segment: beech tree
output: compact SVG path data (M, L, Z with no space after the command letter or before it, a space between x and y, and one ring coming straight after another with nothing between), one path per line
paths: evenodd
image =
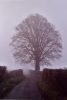
M18 62L22 64L25 63L34 63L35 67L35 70L38 71L40 70L40 65L51 65L52 61L61 57L62 48L61 39L59 32L55 29L54 25L48 22L47 19L42 16L38 14L33 14L35 15L31 15L23 20L18 26L17 24L16 31L15 35L12 38L11 46L13 47L13 54L17 61Z

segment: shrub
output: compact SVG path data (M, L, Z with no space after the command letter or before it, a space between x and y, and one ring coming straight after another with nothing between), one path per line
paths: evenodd
M42 97L48 100L56 100L54 99L58 100L60 94L59 91L57 91L51 88L49 84L46 84L42 82L39 82L38 86L41 93Z
M16 71L12 71L7 73L6 76L5 80L2 82L1 81L0 88L0 99L5 97L14 87L22 81L23 81L25 77L24 76L22 72L22 75L16 73L20 72L18 70Z
M0 66L0 83L4 81L6 76L7 71L5 66Z
M50 99L47 100L65 100L63 99L59 99L61 98L65 98L63 97L67 98L67 70L57 69L44 69L42 75L42 81L38 83L40 84L38 85L41 92L41 95L42 93L44 97L45 96L46 98L46 96L50 98Z

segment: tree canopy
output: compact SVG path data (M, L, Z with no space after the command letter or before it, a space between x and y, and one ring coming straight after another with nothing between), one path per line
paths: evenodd
M13 35L11 45L13 48L13 54L17 61L18 62L22 64L23 63L34 63L35 65L35 69L38 70L40 69L40 65L51 65L52 61L53 60L57 59L61 57L62 48L61 39L59 32L56 30L54 25L48 22L46 18L38 14L33 14L35 15L31 15L26 18L16 27L16 32L14 36Z

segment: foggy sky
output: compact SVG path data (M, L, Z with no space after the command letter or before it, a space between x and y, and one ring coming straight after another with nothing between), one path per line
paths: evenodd
M48 21L55 25L56 29L59 30L61 36L63 41L62 40L63 47L62 58L58 60L56 60L53 64L52 68L65 67L67 67L67 0L0 0L0 65L4 65L8 66L8 69L22 68L26 68L27 66L22 65L22 66L15 63L15 61L12 55L11 49L9 45L10 41L11 41L11 37L13 36L15 31L15 27L23 20L28 16L31 14L35 14L36 13L40 14L45 17L46 17Z

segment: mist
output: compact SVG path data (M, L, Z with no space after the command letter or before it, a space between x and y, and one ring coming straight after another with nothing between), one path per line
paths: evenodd
M54 26L55 24L56 29L59 30L60 34L62 38L62 43L63 47L62 58L59 60L54 61L52 66L51 67L52 68L62 68L67 67L67 43L66 45L67 41L67 26L66 28L67 24L67 11L66 13L67 5L67 0L49 0L51 1L47 0L12 0L14 1L10 0L0 0L0 65L2 65L7 66L9 70L22 68L22 69L26 70L24 69L32 68L32 65L20 65L17 63L15 61L14 57L13 57L10 45L9 45L11 41L11 37L15 34L16 30L15 32L15 27L27 17L31 14L33 14L38 13L47 18L47 20L53 24ZM49 67L50 69L50 66L48 66Z

